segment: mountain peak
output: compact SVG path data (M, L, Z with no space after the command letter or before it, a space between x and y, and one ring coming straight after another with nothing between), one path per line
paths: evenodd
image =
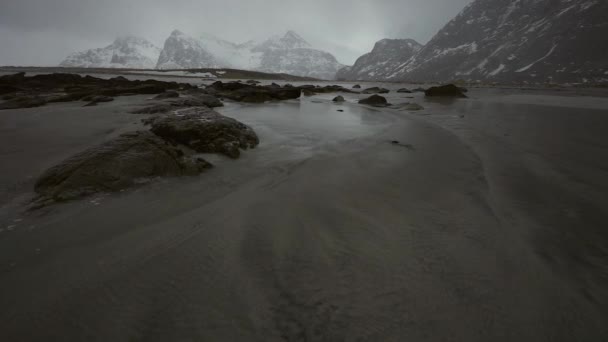
M292 30L288 30L281 40L281 42L289 48L305 48L310 47L310 44L298 34L294 31Z
M172 31L171 36L175 37L180 36L184 36L185 34L181 31L177 29L176 29Z

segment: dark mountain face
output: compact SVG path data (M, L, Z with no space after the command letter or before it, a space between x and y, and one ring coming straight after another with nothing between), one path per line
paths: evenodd
M406 62L416 53L422 48L422 45L415 41L410 39L385 39L376 43L372 52L361 56L352 67L347 67L340 70L337 75L337 79L360 80L382 80L387 78L394 73L397 68Z
M477 0L468 6L442 29L421 51L385 79L389 80L428 81L444 81L456 79L504 82L595 82L608 79L608 0Z

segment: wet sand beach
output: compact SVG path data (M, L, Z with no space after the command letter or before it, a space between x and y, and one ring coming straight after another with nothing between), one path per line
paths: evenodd
M87 109L73 103L0 112L0 308L0 341L554 341L600 341L608 338L608 231L608 97L552 92L482 89L470 89L467 99L446 102L425 100L422 94L388 94L392 107L372 108L355 104L363 95L345 94L346 103L332 104L334 93L252 106L229 102L217 111L251 126L260 137L261 144L235 161L221 156L204 156L217 167L197 177L158 179L145 186L113 194L103 194L30 212L25 211L36 177L47 168L81 150L141 126L141 116L126 112L146 96L125 97ZM425 108L418 111L404 110L404 102L416 102Z

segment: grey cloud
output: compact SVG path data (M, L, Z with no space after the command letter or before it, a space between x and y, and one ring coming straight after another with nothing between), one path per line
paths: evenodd
M16 64L56 65L68 52L107 45L118 35L133 34L147 38L160 45L174 28L196 35L205 32L236 42L254 39L258 40L293 29L314 45L332 52L342 63L351 64L360 55L370 50L375 41L384 38L412 38L424 43L451 18L472 0L230 0L104 0L0 0L0 65ZM42 56L35 51L45 51Z

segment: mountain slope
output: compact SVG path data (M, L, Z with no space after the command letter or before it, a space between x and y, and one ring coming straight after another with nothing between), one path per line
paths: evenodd
M60 66L65 67L104 68L127 68L150 69L155 68L160 49L148 41L142 38L131 36L119 37L110 45L104 48L93 49L74 53L61 62Z
M319 78L326 79L334 79L339 69L343 67L332 54L324 51L313 49L309 43L296 33L292 31L288 31L283 37L274 37L254 47L252 52L261 54L260 63L255 69L259 71L275 73L285 73L298 76Z
M420 52L397 68L387 79L392 80L427 81L443 81L457 79L505 82L583 82L600 81L608 77L608 0L476 0L465 8L459 15L448 23Z
M156 67L159 69L182 69L209 68L224 67L205 47L200 41L189 36L175 29L165 42L163 50L160 53Z
M338 79L353 80L363 80L368 81L381 80L385 79L394 73L395 69L407 61L422 48L422 45L411 39L384 39L377 42L371 52L360 57L352 67L346 67L340 70L336 76Z

